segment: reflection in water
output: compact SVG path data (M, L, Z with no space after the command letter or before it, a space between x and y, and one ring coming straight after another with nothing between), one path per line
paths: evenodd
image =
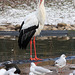
M44 58L55 58L59 56L64 53L64 54L68 56L72 56L75 55L75 39L72 37L53 37L49 36L51 37L46 37L46 40L45 37L40 37L42 38L38 37L37 36L36 41L37 53L38 57L43 59ZM17 37L15 40L11 40L11 38L7 39L0 39L0 61L5 61L10 60L14 61L12 60L22 60L29 59L29 52L30 54L29 45L26 50L23 50L19 49L17 41ZM34 57L34 52L33 55Z

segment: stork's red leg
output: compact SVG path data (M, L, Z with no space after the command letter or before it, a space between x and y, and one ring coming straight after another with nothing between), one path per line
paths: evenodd
M34 50L35 56L34 60L43 60L41 59L37 58L36 50L35 41L35 35L33 41L34 46Z
M32 38L30 41L30 60L33 60L32 55Z

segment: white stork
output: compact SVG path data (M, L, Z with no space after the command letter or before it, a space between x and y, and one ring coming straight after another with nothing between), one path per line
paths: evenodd
M30 41L30 60L42 60L38 58L37 57L36 52L35 41L35 36L40 34L40 33L44 26L45 20L45 13L44 0L39 0L38 8L35 12L31 13L25 17L25 18L21 25L19 37L18 42L20 48L25 49L26 49L27 46ZM35 58L32 58L32 37L34 37L33 39L34 49L35 54Z

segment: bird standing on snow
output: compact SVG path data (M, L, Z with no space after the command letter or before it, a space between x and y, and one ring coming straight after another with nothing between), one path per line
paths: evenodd
M62 54L59 59L58 58L55 62L55 66L56 66L62 70L63 67L66 66L66 59L64 58L66 58L65 54Z
M29 75L45 75L47 73L53 72L49 70L40 66L36 66L33 62L31 64L30 71Z
M44 26L45 20L45 13L44 0L39 0L38 8L35 12L31 13L25 17L25 19L22 23L21 25L19 37L18 42L20 48L25 49L26 49L27 46L30 41L30 60L42 60L38 58L37 57L36 53L35 40L35 36L40 34L40 33ZM34 46L35 58L32 58L32 38L34 35L33 42Z

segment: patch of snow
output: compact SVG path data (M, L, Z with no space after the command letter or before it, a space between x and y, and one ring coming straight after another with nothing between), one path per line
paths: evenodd
M73 3L69 2L64 2L63 4L59 3L58 5L56 4L50 3L51 6L46 6L46 15L47 19L46 17L46 22L44 23L49 24L52 25L50 24L57 25L59 23L63 23L61 22L68 24L75 24L75 9L73 5ZM32 6L30 7L25 4L21 5L24 6L23 8L19 6L18 8L11 8L9 7L4 10L5 11L0 11L0 25L3 23L10 23L14 25L21 24L25 17L27 15L32 12L36 10L36 6L34 3L34 7L35 7L33 10ZM33 6L33 3L32 4Z
M75 9L71 3L68 4L68 6L66 2L65 5L66 6L60 6L59 8L56 6L54 6L49 8L47 7L46 9L47 13L47 17L46 22L48 24L58 25L56 24L60 23L73 24L75 24Z

